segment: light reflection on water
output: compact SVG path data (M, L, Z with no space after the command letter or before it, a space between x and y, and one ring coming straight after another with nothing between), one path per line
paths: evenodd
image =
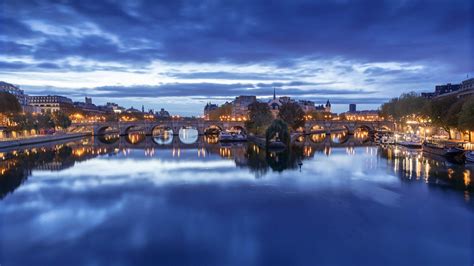
M236 265L288 264L293 265L469 265L473 258L473 213L471 175L474 166L455 164L402 148L366 146L365 137L349 136L342 144L329 136L314 142L314 135L297 142L290 153L266 152L255 144L219 144L213 136L200 137L192 143L180 142L176 138L167 144L156 142L154 138L142 136L113 140L87 138L82 140L2 153L0 184L1 189L0 214L0 264L5 265L99 264Z

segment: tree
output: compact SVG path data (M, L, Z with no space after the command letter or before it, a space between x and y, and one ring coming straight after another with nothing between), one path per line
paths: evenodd
M36 120L34 124L36 129L50 129L55 127L55 123L50 113L44 113L36 115Z
M275 119L269 127L267 128L266 133L266 138L267 146L268 148L269 141L275 137L280 141L284 143L288 146L289 146L290 142L290 135L288 126L286 122L281 119Z
M52 114L52 118L54 125L64 129L68 128L71 124L72 123L69 117L65 113L58 111L57 111Z
M312 117L313 120L328 120L332 119L332 114L330 112L322 111L313 111L308 114ZM340 118L342 116L341 114ZM345 120L345 115L344 118Z
M232 104L228 103L225 103L216 109L211 111L209 114L209 119L212 120L221 120L219 119L223 116L230 116L232 113Z
M14 95L11 94L6 92L0 92L0 113L18 113L22 111L22 108L20 104Z
M403 93L400 97L396 98L392 98L389 102L383 104L380 109L380 115L387 119L393 119L399 121L404 122L408 119L413 116L420 117L426 115L426 106L430 101L414 92L409 93Z
M292 102L288 102L290 103L284 103L280 108L278 117L283 120L290 127L295 130L300 127L304 127L305 122L304 117L305 114L301 107L296 103Z
M28 130L35 129L35 126L36 118L32 115L28 113L24 114L19 113L15 113L11 114L10 119L15 125L10 129L19 131L22 130Z
M459 112L458 125L459 129L465 130L474 131L474 96L470 96L463 104L460 113Z
M433 125L443 128L446 132L450 133L451 129L457 126L458 116L457 118L457 113L460 109L457 97L454 95L452 96L446 96L430 101L426 109L426 113L431 119ZM449 139L451 136L449 133Z
M249 112L249 120L245 122L245 126L248 132L252 133L259 136L263 136L265 133L269 125L272 123L273 117L268 104L259 102L254 102L248 106Z

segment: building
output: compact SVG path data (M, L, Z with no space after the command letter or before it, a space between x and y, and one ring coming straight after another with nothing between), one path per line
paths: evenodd
M218 109L218 105L217 104L213 104L210 102L208 102L204 108L204 118L207 120L209 120L210 113L215 110Z
M326 112L330 113L331 111L331 104L329 100L327 100L327 102L325 106L325 112Z
M60 111L67 112L73 109L73 104L72 100L66 97L62 96L53 95L49 95L47 96L29 96L28 99L29 105L39 108L42 112L51 112Z
M356 112L356 104L349 104L349 112Z
M136 109L132 106L131 108L125 110L125 112L130 113L142 113L140 110Z
M458 97L466 97L472 95L474 95L474 78L473 78L465 80L460 83L462 84L454 84L448 83L444 85L439 85L435 86L435 91L433 92L429 92L421 93L422 97L430 99L440 97L451 95L455 95Z
M354 111L352 112L350 111L340 114L345 117L346 120L355 121L379 121L383 119L379 116L379 111L375 110L363 110L361 111Z
M267 103L274 118L275 118L278 116L279 110L283 104L282 100L281 102L281 97L279 98L276 97L276 91L274 88L273 97L268 103Z
M122 107L115 103L109 102L108 102L103 106L99 106L99 109L108 113L114 113L119 114L123 112L125 112L126 109L123 107Z
M460 90L458 96L459 97L467 97L473 95L474 95L474 78L470 78L472 79L469 79L462 81Z
M250 96L242 95L237 97L236 97L234 101L232 103L232 116L235 117L239 117L244 116L245 118L248 114L248 106L253 103L257 101L256 96Z
M448 83L445 85L439 85L435 86L435 94L438 96L454 92L458 91L461 87L461 84L454 84Z
M422 92L421 95L424 99L425 98L430 99L435 97L437 95L433 92Z
M298 103L298 105L302 108L305 113L310 113L316 111L316 107L314 102L313 101L305 100L299 100Z
M273 97L268 103L267 103L274 117L277 117L280 109L283 104L292 103L296 102L295 101L289 97L287 96L276 97L276 91L274 88ZM310 109L309 105L311 104L309 100L308 103L308 107L305 108Z
M167 111L163 108L162 107L158 113L157 111L155 116L160 119L166 119L171 117L169 112Z
M11 94L14 95L22 107L27 106L28 104L28 96L24 94L24 91L19 88L19 87L6 82L0 81L0 92L6 92Z
M94 112L105 112L102 110L100 110L100 108L94 104L92 102L92 98L86 97L84 102L74 102L74 107L75 107L89 113Z

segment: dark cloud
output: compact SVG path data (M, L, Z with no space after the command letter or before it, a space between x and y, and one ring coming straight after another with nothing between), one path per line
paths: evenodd
M90 59L145 64L154 59L178 62L230 62L234 63L267 62L279 66L289 67L300 57L328 58L339 57L367 62L374 61L434 61L449 65L461 71L473 70L472 60L468 56L472 47L473 10L471 1L460 0L446 1L436 0L427 2L422 0L408 1L371 1L367 0L349 1L254 1L244 3L224 1L121 1L114 3L107 1L73 1L69 2L45 1L27 1L5 0L0 14L3 24L3 35L11 40L42 37L41 41L31 53L39 59L78 56ZM99 33L82 36L53 36L30 29L25 22L33 19L52 26L74 28L89 23L96 25L103 32L117 37L121 43L116 43ZM8 54L16 55L18 49L9 49Z
M30 86L29 88L34 89L34 94L60 94L72 97L79 97L87 95L91 95L101 98L117 98L138 97L151 98L174 97L190 97L195 99L204 97L213 98L233 98L239 95L269 96L273 94L274 83L266 84L237 83L229 84L207 83L170 83L153 86L141 85L133 86L106 86L85 90L74 89L76 90L58 88L54 87L34 88ZM287 87L277 89L277 94L295 97L307 96L311 97L320 96L336 96L340 95L351 96L363 95L367 96L376 93L360 89L326 89L310 87L308 88ZM290 82L282 85L305 83L300 82Z
M261 73L238 73L232 72L219 71L215 72L201 72L179 73L161 73L167 76L176 78L185 79L211 79L218 80L216 79L231 80L287 80L291 78L288 73L288 77L283 76L275 74Z

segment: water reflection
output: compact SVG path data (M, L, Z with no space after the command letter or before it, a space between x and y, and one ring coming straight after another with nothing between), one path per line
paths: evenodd
M439 160L425 156L421 152L393 146L378 148L374 146L365 146L364 150L357 149L358 145L364 145L364 137L359 143L356 137L349 141L347 136L342 135L331 135L330 139L322 134L309 136L311 141L296 142L290 149L278 152L269 152L252 143L219 143L216 136L212 135L200 137L188 132L182 134L182 138L189 140L185 142L173 142L172 134L156 137L148 137L139 133L131 133L127 136L121 138L115 135L110 135L93 138L89 138L58 144L54 144L22 150L15 150L1 153L0 175L2 184L1 198L16 189L35 170L60 171L74 166L76 162L85 161L102 155L126 157L141 154L145 157L183 158L188 159L192 157L204 159L210 156L233 161L237 167L248 168L257 178L265 176L269 171L280 172L287 170L304 168L305 161L311 160L320 154L324 156L331 156L334 148L331 144L339 144L347 156L356 156L361 152L368 155L375 160L378 157L385 159L388 168L404 180L423 180L427 183L468 191L472 190L470 166L455 164L445 160ZM331 143L335 138L339 139L346 138L345 144Z
M186 128L181 128L179 131L179 137L180 141L186 144L191 144L195 143L198 139L199 137L197 129L193 128L188 128L184 127Z
M434 184L440 186L445 186L455 188L461 190L472 191L472 187L470 181L471 166L451 162L441 157L437 156L435 157L429 154L424 154L419 150L412 150L396 146L388 146L390 147L380 148L381 157L387 159L387 163L393 171L405 180L423 180L428 184Z
M154 142L160 145L168 145L172 143L173 141L173 130L170 128L159 127L155 127L152 132Z
M113 142L90 138L0 152L0 214L2 218L0 257L2 265L102 264L177 265L262 265L284 264L289 265L379 265L381 261L391 265L466 265L470 263L472 248L472 167L429 158L418 152L394 147L369 146L355 136L348 136L345 143L333 143L329 136L315 144L309 136L284 152L268 152L251 143L220 144L211 136L199 137L191 144L181 142L178 138L165 145L156 143L155 137L147 137L137 142L127 140L128 135ZM38 247L46 247L46 251L38 252Z

